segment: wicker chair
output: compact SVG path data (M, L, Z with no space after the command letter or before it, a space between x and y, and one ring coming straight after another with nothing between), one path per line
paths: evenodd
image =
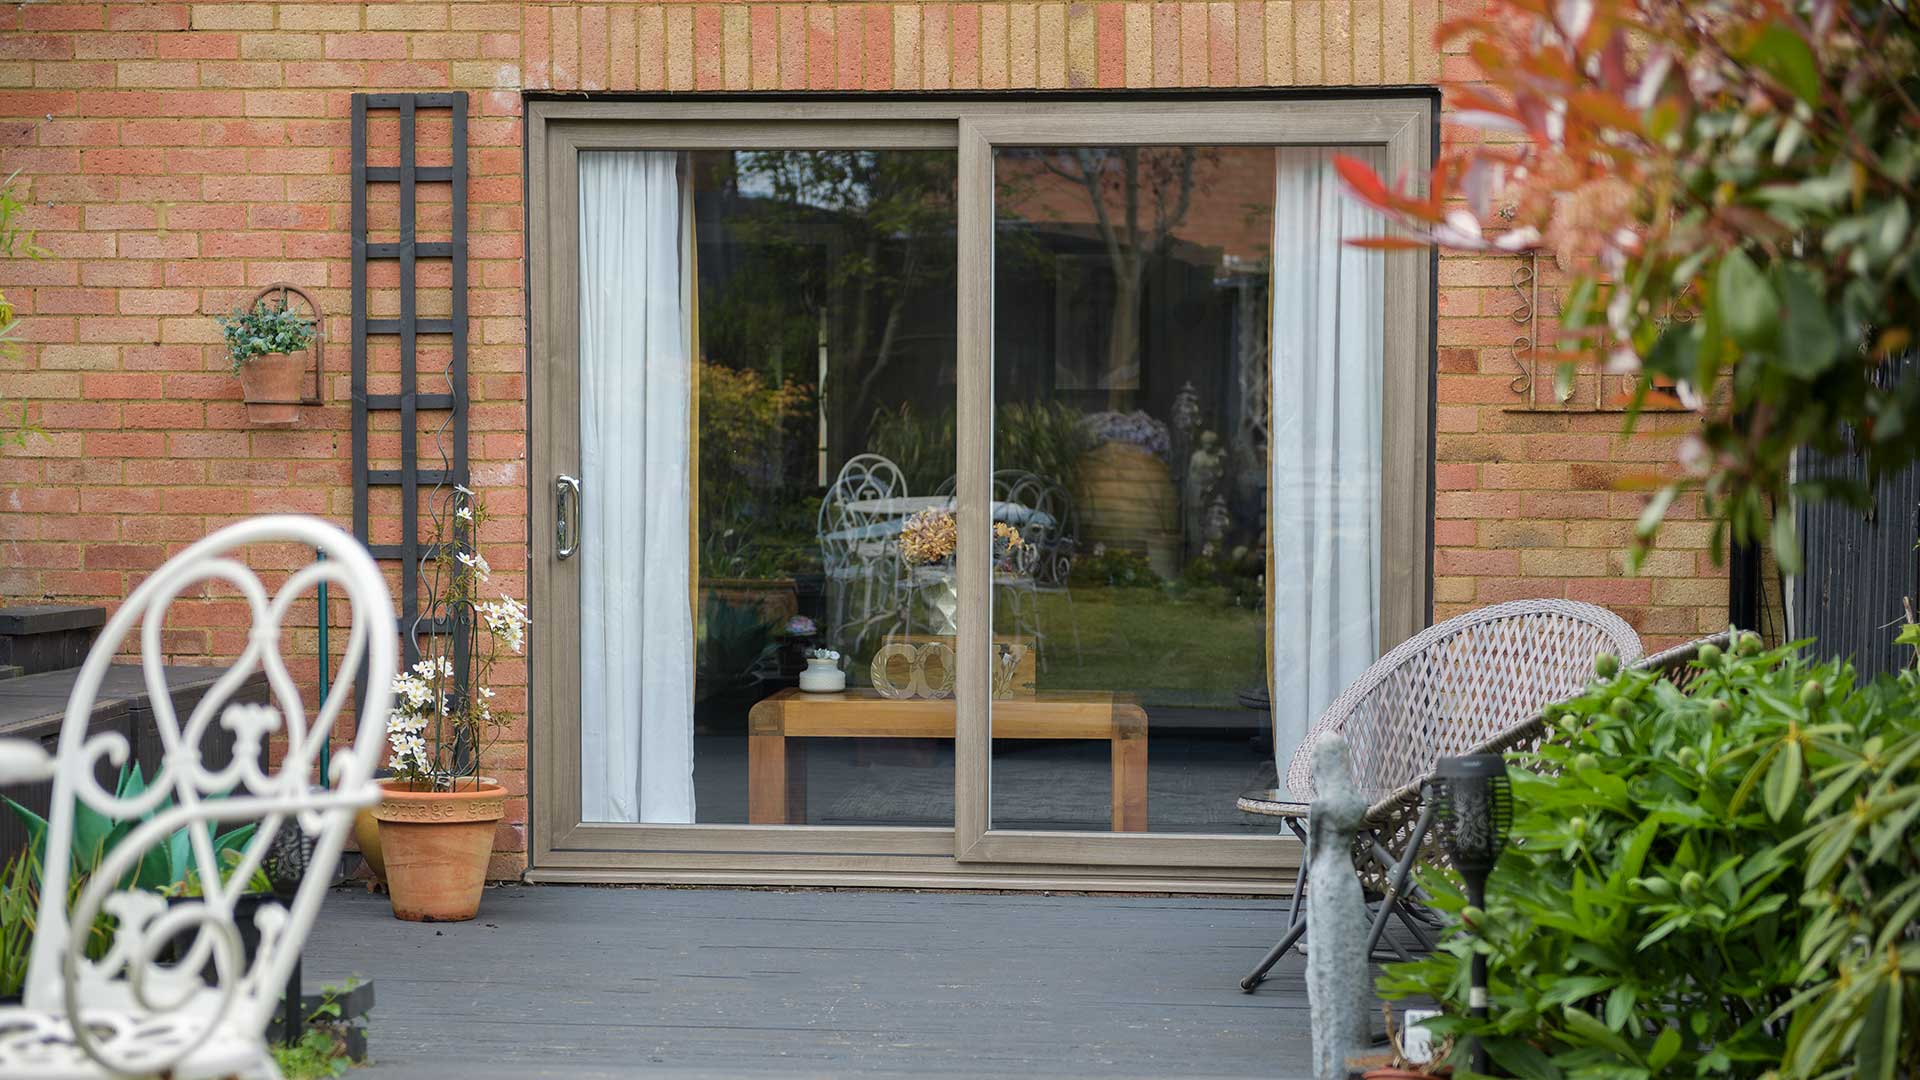
M1366 890L1381 897L1369 936L1369 954L1380 943L1390 916L1397 917L1424 948L1433 941L1410 905L1406 887L1412 864L1433 817L1421 794L1440 757L1506 749L1537 735L1542 708L1578 694L1591 678L1596 657L1608 652L1631 664L1643 652L1637 635L1622 619L1601 607L1577 602L1543 599L1502 603L1457 616L1418 633L1372 665L1330 705L1290 759L1285 789L1240 797L1240 810L1284 818L1290 830L1305 844L1304 825L1313 795L1311 768L1313 742L1324 732L1339 731L1347 738L1356 785L1372 803L1356 841L1355 866ZM1304 899L1306 862L1303 858L1296 880L1286 934L1241 985L1250 992L1306 930ZM1409 954L1397 941L1386 940L1403 959Z

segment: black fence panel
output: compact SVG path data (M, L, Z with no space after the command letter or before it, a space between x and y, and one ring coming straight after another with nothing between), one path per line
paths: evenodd
M1803 573L1793 580L1793 635L1818 638L1813 651L1825 657L1851 657L1864 677L1893 671L1913 663L1914 649L1893 643L1910 601L1920 605L1920 500L1920 469L1912 468L1882 479L1868 512L1834 502L1799 505L1795 515L1804 555ZM1858 455L1803 459L1802 475L1816 477L1847 476L1865 480L1865 462Z

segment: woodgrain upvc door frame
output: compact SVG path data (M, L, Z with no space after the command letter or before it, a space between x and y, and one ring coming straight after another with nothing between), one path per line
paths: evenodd
M526 102L529 356L529 587L536 627L529 649L529 833L533 880L1284 892L1300 852L1292 840L1248 836L1017 831L989 829L988 657L991 598L984 533L962 529L956 564L960 598L954 826L950 828L611 824L580 820L577 560L555 560L554 475L578 472L578 154L592 149L955 149L959 159L957 494L962 520L985 520L992 431L992 313L993 147L1027 145L1313 145L1382 148L1389 175L1417 175L1431 160L1435 96L1420 92L1329 98L1275 98L1051 100L967 97L833 100L672 98L651 100L531 99ZM1426 625L1429 610L1433 256L1413 251L1388 255L1383 492L1383 650Z

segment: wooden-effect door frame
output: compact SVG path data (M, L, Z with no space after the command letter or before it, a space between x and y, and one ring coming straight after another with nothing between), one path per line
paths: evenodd
M970 530L960 531L955 820L953 828L614 824L580 820L578 660L578 561L556 561L553 476L578 473L578 153L595 149L955 149L959 156L957 495L964 520L984 519L991 447L992 150L994 146L1160 144L1321 145L1382 148L1390 174L1413 174L1430 161L1434 96L1423 92L1369 97L1065 101L965 98L893 100L528 100L527 107L529 370L529 586L537 626L529 652L531 880L1278 892L1299 855L1296 843L1267 837L993 830L988 827L989 746L987 664L991 610L986 545ZM1417 252L1388 256L1383 579L1383 649L1425 625L1428 610L1432 259Z

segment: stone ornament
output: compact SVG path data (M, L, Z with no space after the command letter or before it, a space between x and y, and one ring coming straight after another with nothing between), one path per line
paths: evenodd
M1314 1080L1347 1080L1349 1056L1366 1050L1371 999L1367 942L1370 920L1360 882L1352 867L1353 843L1369 805L1353 783L1346 740L1338 731L1319 735L1313 746L1313 776L1316 792L1308 817L1307 938L1313 943L1307 957L1307 985L1311 1015Z

